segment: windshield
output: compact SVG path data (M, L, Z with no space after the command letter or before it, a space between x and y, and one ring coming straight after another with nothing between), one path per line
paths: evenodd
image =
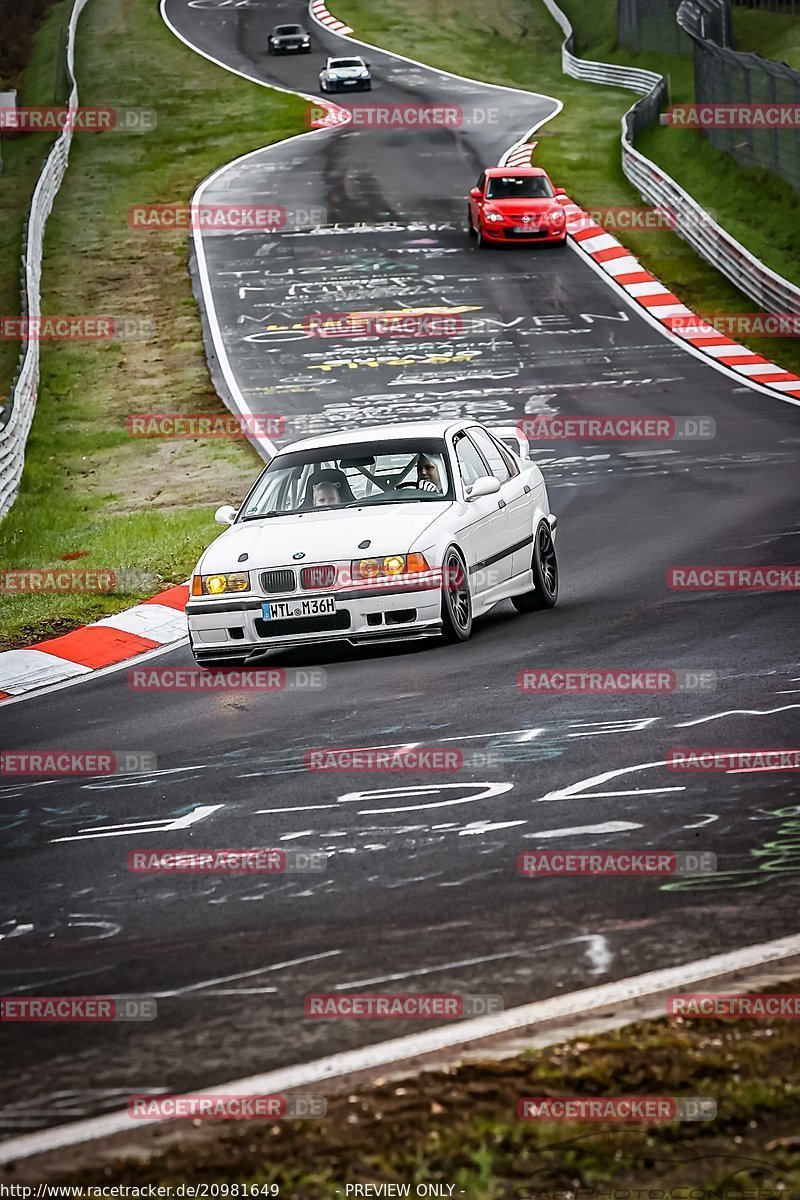
M487 199L510 199L551 198L555 195L549 181L545 176L503 176L490 178L487 183L486 195Z
M262 473L245 502L239 520L251 520L327 508L374 506L413 502L426 503L453 499L453 493L444 440L432 438L421 438L318 448L278 455Z
M360 59L352 58L346 59L337 59L331 61L330 66L333 69L357 67L363 67L364 65Z
M302 34L302 27L298 25L282 25L275 28L274 33L275 36L287 36Z

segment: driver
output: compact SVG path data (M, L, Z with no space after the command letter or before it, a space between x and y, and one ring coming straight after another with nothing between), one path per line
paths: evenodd
M340 504L340 490L335 481L325 479L315 484L313 488L313 507L326 507Z
M419 490L443 492L439 471L435 462L424 454L420 453L417 459L417 486Z

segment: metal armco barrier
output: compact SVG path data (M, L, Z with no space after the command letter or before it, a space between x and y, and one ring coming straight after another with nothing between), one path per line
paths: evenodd
M669 97L667 80L657 73L579 59L573 54L574 36L570 22L554 0L541 0L545 7L561 28L565 38L562 48L562 68L565 74L576 79L628 89L646 94L622 118L622 167L625 175L648 203L674 211L675 232L759 306L773 313L800 314L800 289L790 281L771 270L714 221L706 211L664 171L635 148L633 142L635 135L657 120Z
M25 448L37 401L39 377L39 341L34 339L24 341L19 364L7 402L0 413L0 518L6 515L14 503L19 487L23 469ZM54 144L44 164L33 195L24 237L21 315L34 318L41 316L41 297L40 286L44 233L46 222L67 167L72 131L67 124ZM77 21L88 0L74 0L69 26L66 56L68 79L71 88L67 107L78 107L78 94L74 74L74 53Z

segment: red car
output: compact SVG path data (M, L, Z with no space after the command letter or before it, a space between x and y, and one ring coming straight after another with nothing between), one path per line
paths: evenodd
M478 239L478 245L516 242L528 244L535 243L565 245L567 236L565 211L557 198L566 194L564 188L554 188L544 169L533 167L493 167L484 171L469 195L468 206L469 234Z

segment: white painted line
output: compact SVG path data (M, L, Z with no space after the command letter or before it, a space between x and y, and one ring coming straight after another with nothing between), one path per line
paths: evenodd
M424 1055L458 1047L462 1049L477 1042L559 1020L575 1020L620 1004L686 988L693 984L800 955L800 934L730 952L514 1008L505 1012L447 1025L315 1060L218 1085L192 1094L211 1095L220 1093L240 1095L278 1094L378 1067L405 1064ZM149 1124L163 1124L163 1118L151 1118L133 1121L125 1110L0 1142L0 1165L58 1149L133 1130ZM736 991L735 985L726 985L728 990Z
M609 834L630 831L643 828L640 823L621 821L611 821L593 825L585 825L555 829L541 830L535 833L530 833L522 836L526 839L536 840L541 839L564 838L587 834Z
M154 648L139 655L102 668L94 669L80 667L80 673L71 678L66 678L60 682L49 684L45 686L36 685L36 689L19 695L12 695L0 701L0 711L13 704L32 701L49 694L82 683L124 670L171 652L188 642L188 635L170 644ZM7 654L27 653L25 651L8 651ZM0 690L7 690L0 682ZM1 661L4 655L0 655Z
M187 622L184 610L155 603L137 605L117 614L98 620L94 625L111 627L149 639L163 644L187 637Z
M690 309L686 306L682 304L670 304L666 305L647 306L649 312L657 318L661 318L675 316L693 315Z
M708 347L704 350L704 354L714 357L738 357L755 356L755 351L747 347L737 344L732 345L727 345Z
M623 285L631 296L640 297L669 294L669 289L657 281L653 280L648 282L635 283Z
M775 364L767 363L760 364L746 365L733 364L733 369L741 374L757 376L758 375L781 374L786 373L785 369Z
M796 407L800 407L800 399L779 394L779 390L792 390L794 384L789 388L782 388L780 383L764 386L751 379L745 379L726 365L718 362L706 351L702 350L674 333L666 326L654 318L645 306L641 305L606 271L588 255L582 255L583 259L595 273L609 286L613 288L620 299L666 339L709 367L739 384L745 383L753 392L773 398ZM580 244L568 238L568 246L576 255L581 253Z
M638 261L632 256L628 255L626 256L612 259L596 264L603 272L613 276L643 271L644 269ZM577 243L582 249L583 243ZM590 261L594 261L589 254Z
M21 692L91 673L91 668L64 659L33 647L0 652L0 691L11 693ZM6 700L2 702L3 707L11 701Z
M608 249L621 247L621 243L611 235L607 233L602 233L597 236L586 239L581 242L582 248L588 253L593 254Z

